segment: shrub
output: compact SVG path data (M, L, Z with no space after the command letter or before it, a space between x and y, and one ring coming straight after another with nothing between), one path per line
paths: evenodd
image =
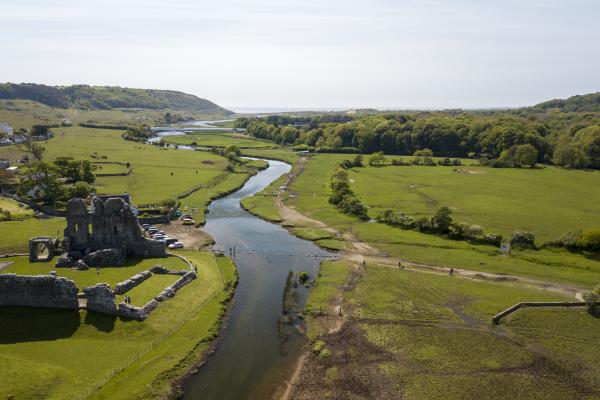
M595 252L600 250L600 230L587 230L583 232L583 233L577 244L581 249Z
M573 232L569 232L561 237L559 240L560 245L568 249L573 250L577 249L579 247L579 243L582 238L582 232L580 230Z
M512 235L510 243L513 248L522 249L536 249L535 240L535 236L531 233L523 231L515 231Z
M501 245L503 239L502 235L491 233L489 233L484 235L483 242L486 244L498 247Z
M70 198L86 198L90 195L91 191L91 187L88 183L80 181L77 181L73 186L68 189L68 194Z
M583 298L586 303L587 303L588 311L591 314L596 315L598 312L598 303L600 300L600 287L596 287L594 290L586 292L583 294Z

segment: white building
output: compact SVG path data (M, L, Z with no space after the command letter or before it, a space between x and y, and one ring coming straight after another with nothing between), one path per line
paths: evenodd
M9 135L13 135L14 132L12 127L9 124L5 123L0 123L0 133L5 133Z

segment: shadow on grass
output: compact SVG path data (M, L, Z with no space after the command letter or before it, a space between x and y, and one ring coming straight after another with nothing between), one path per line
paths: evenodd
M18 307L0 308L0 344L10 344L35 341L46 341L69 338L76 332L80 325L80 313L76 310L64 310L37 308Z
M114 330L115 324L117 317L114 315L105 314L92 311L87 311L84 322L85 324L94 326L97 330L108 333Z

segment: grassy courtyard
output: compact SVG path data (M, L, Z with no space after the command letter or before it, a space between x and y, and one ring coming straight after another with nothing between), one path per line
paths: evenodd
M91 312L74 312L53 310L3 308L0 312L4 326L0 333L0 360L5 368L0 387L0 398L31 399L70 399L83 398L93 394L95 398L125 399L162 397L171 392L169 381L180 373L201 354L214 334L224 309L222 302L229 294L236 276L234 265L227 258L215 258L211 253L181 252L198 266L198 278L178 292L176 297L162 303L145 322L128 321ZM170 259L147 260L122 268L103 269L98 277L94 271L59 270L59 274L76 279L78 285L101 281L113 283L153 264L159 263L182 269L182 261ZM43 272L49 267L42 264L29 265L18 258L8 272ZM147 296L158 289L156 275L139 286L132 298Z

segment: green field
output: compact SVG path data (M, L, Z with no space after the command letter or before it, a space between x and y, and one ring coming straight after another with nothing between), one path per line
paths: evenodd
M454 219L481 226L485 229L509 237L514 230L524 230L534 233L539 241L555 240L570 230L599 228L600 224L600 204L589 199L600 198L600 171L567 170L549 167L537 169L491 168L469 166L465 167L435 167L415 166L409 167L387 166L377 167L355 168L349 172L353 190L369 209L369 215L374 219L387 208L414 216L432 215L439 206L446 206L452 209Z
M182 252L198 266L198 278L178 292L177 296L161 304L145 322L127 321L90 312L75 312L52 310L6 308L1 310L3 325L0 335L0 359L4 367L0 389L0 398L55 399L81 398L98 391L93 398L125 399L162 397L171 391L169 380L179 374L202 353L213 336L224 307L221 303L229 295L235 275L234 265L225 258L216 258L210 253ZM98 277L94 271L75 271L59 269L59 274L75 279L81 285L99 281L113 283L151 265L159 263L175 268L184 268L183 263L178 258L155 260L145 260L129 267L103 269ZM132 299L150 298L164 284L169 284L163 277L154 276L133 290ZM8 272L30 273L47 271L52 266L41 263L32 266L18 259Z
M278 147L278 145L272 142L253 138L245 135L232 133L219 133L203 132L199 133L187 134L179 136L167 136L163 138L163 141L167 143L181 145L189 145L194 144L201 147L225 147L231 145L235 145L241 148L271 148Z
M22 205L15 201L9 198L5 197L0 197L0 209L10 212L11 216L11 219L15 220L16 219L23 219L31 217L34 215L33 211L27 206Z
M473 245L467 242L451 240L410 230L404 230L379 223L368 223L338 212L328 201L330 193L329 183L330 175L338 162L349 157L342 155L314 155L307 164L304 171L290 187L297 195L286 202L308 217L324 222L342 232L352 233L356 237L393 256L412 261L451 267L528 276L544 279L569 282L592 287L600 282L600 266L597 259L561 250L513 251L510 257L499 256L498 249L488 246ZM389 198L400 196L409 189L394 190L392 185L385 186L385 180L357 177L361 174L391 174L395 171L399 174L417 173L422 168L430 168L431 173L450 174L449 180L462 178L453 177L450 170L443 167L367 167L349 174L354 181L350 185L366 204L373 206L379 201L384 202ZM517 192L486 192L485 196L520 202L528 207L528 212L544 221L542 227L552 226L563 220L559 213L547 213L552 207L543 203L553 204L554 199L546 200L551 197L552 189L548 189L551 193L547 196L542 192L530 192L519 200L513 200L522 196ZM532 173L547 174L555 171L568 177L572 174L574 183L583 173L585 181L581 185L591 185L595 173L550 169L544 170L513 170L500 172L515 174L523 173L533 181ZM571 199L578 202L579 206L565 205L568 209L579 207L593 222L599 216L593 215L596 205L589 202L587 197ZM483 212L478 222L488 231L494 231L494 225L485 225ZM588 186L569 189L574 192L585 190ZM537 202L527 202L528 198L535 195ZM494 174L497 170L485 169L486 173ZM378 190L368 190L369 186L378 186ZM515 219L508 214L507 220ZM570 226L564 226L566 232ZM388 180L395 179L391 175Z
M580 310L522 310L510 317L500 326L491 326L491 315L517 302L525 300L539 301L562 300L561 296L538 290L497 283L478 282L460 278L390 269L368 263L362 279L356 288L344 294L346 304L352 315L341 332L324 336L319 355L312 358L299 386L300 398L346 398L365 390L373 398L447 399L531 399L593 399L600 395L595 380L600 369L599 320ZM347 281L348 269L342 262L322 264L319 281L310 296L306 307L311 309L326 308L336 292L335 288ZM309 318L309 333L320 333L310 329L320 322ZM355 382L350 387L343 382Z

